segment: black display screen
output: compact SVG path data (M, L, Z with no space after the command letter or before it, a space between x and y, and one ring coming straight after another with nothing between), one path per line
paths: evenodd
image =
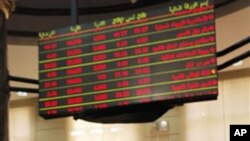
M39 94L39 112L42 117L49 118L69 116L83 113L88 110L103 109L139 104L161 101L174 101L193 102L192 98L196 101L208 96L216 98L218 93L217 87L218 87L216 58L215 25L214 5L212 0L192 0L188 1L178 0L167 2L167 7L159 8L154 8L139 12L132 13L125 16L112 17L108 19L95 21L62 29L39 33L40 37L39 44L39 81L40 85Z

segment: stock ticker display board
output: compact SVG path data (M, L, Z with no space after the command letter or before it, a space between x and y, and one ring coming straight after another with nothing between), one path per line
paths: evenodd
M215 24L214 5L212 0L191 0L189 1L177 0L167 2L167 7L151 9L133 13L123 16L113 17L108 19L95 21L62 29L39 33L40 38L39 43L39 80L40 84L39 95L39 112L42 117L47 118L70 116L82 113L89 110L100 109L161 101L167 101L171 102L176 100L186 102L198 101L208 96L216 98L218 94L217 87L217 74L215 34Z

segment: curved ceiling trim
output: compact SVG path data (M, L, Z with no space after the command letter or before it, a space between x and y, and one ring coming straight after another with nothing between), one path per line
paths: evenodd
M81 15L93 14L108 13L122 11L134 9L141 7L151 6L154 5L166 2L171 0L139 0L138 2L133 4L131 3L126 3L122 4L114 5L99 7L82 8L78 8L78 14ZM47 9L42 8L37 8L19 7L17 6L15 11L14 14L32 15L37 16L70 16L70 10L69 8Z
M151 6L154 5L166 2L171 0L141 0L136 3L132 4L133 3L127 3L123 4L115 5L100 7L81 8L78 9L78 14L80 15L95 14L106 13L122 11L134 9L141 7ZM63 8L57 9L47 9L22 7L17 6L15 11L14 14L30 15L37 16L70 16L70 9L65 8L64 10ZM215 5L215 8L218 8L236 1L237 0L227 0L223 2Z

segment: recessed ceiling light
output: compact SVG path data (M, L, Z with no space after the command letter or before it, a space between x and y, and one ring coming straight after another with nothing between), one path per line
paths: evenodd
M164 120L159 120L161 121L158 121L155 123L157 131L168 131L169 126L168 121Z
M27 92L18 91L17 94L19 96L25 97L29 95L28 94Z
M113 128L110 129L110 132L114 133L118 132L118 128L113 127Z
M80 136L85 135L85 132L80 130L75 130L71 132L71 136Z
M130 0L132 4L137 3L138 0Z
M91 132L93 134L103 134L104 130L103 132L103 129L97 128L96 129L92 129Z
M244 63L241 59L241 61L234 63L233 66L238 67L236 66L240 66Z

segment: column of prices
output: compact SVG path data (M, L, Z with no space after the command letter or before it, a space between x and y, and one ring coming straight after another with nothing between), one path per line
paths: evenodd
M40 115L46 118L69 116L82 113L86 111L98 109L106 109L112 107L126 106L136 104L143 104L160 101L179 102L190 102L200 100L215 98L217 97L217 77L216 62L215 25L214 6L212 0L193 0L187 1L178 0L168 2L168 7L154 9L133 13L126 16L115 17L107 20L94 21L86 24L73 26L62 29L39 33L40 38L39 43L39 81L40 85L39 94L39 111Z

